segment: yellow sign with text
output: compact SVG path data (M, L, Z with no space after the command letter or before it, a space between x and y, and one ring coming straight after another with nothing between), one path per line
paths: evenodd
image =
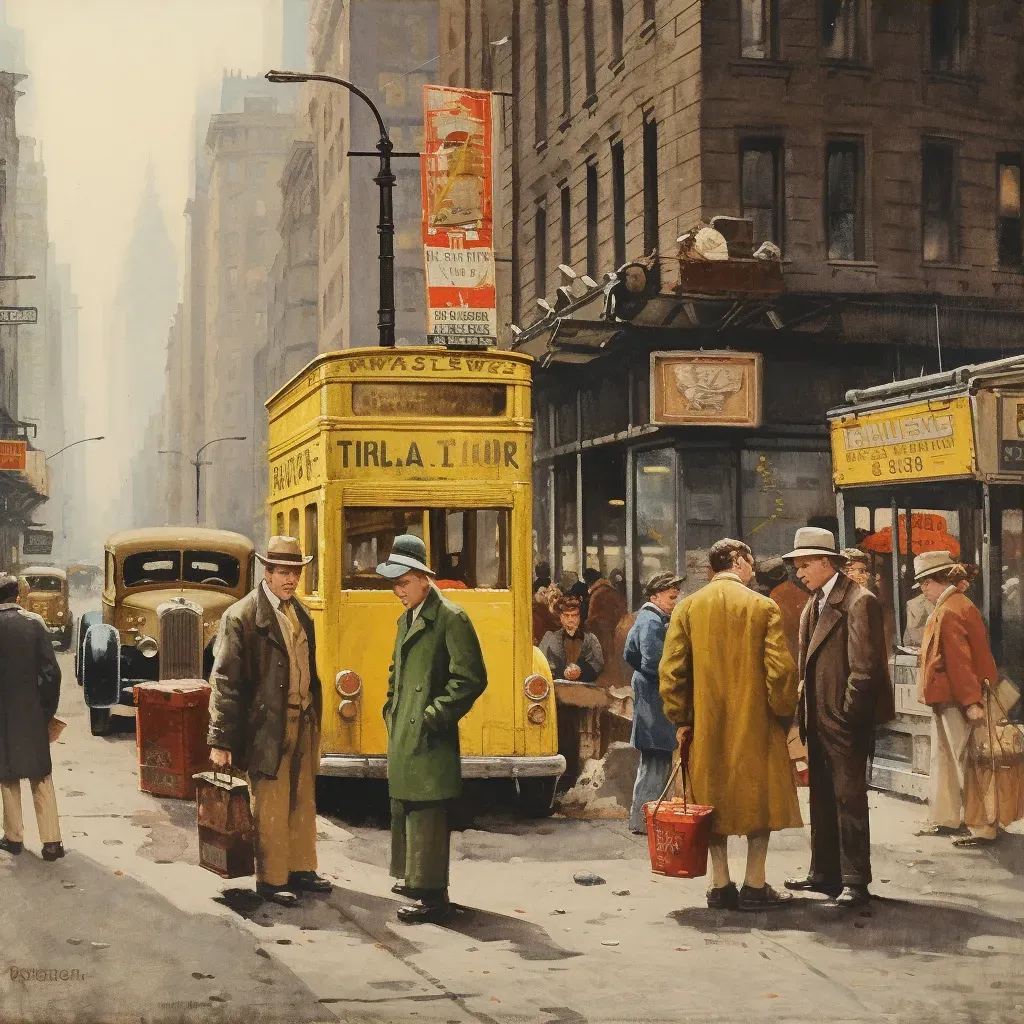
M830 423L834 481L837 486L877 484L893 481L911 481L973 475L975 452L970 400L965 396L948 400L920 402L896 408L842 417Z

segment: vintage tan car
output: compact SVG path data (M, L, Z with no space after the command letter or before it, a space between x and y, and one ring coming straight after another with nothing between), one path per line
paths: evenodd
M64 570L51 566L31 566L23 569L19 578L19 590L22 607L41 616L56 646L66 651L71 646L73 631L73 619L69 606L69 591L67 575Z
M99 736L109 731L111 710L120 706L132 708L134 684L159 679L159 644L158 607L174 598L183 598L202 609L202 641L205 650L203 672L207 677L212 664L212 649L222 612L248 592L253 584L254 547L248 539L233 532L191 527L162 527L126 531L112 535L105 543L102 610L83 614L80 626L76 670L90 713L92 733Z

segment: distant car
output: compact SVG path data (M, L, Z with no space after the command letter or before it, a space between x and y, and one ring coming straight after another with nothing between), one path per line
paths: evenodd
M222 612L252 589L254 549L250 540L233 532L191 527L160 527L117 532L106 541L101 611L88 611L81 618L75 671L89 709L92 735L103 735L109 731L111 709L119 705L133 708L133 687L137 683L159 679L159 633L157 607L174 598L184 598L202 608L204 657L203 676L208 676L213 661L213 644Z
M103 576L103 571L100 566L82 563L72 563L67 568L67 574L70 587L75 591L92 589L94 586L98 586Z
M64 570L51 566L31 566L22 570L19 579L19 590L21 603L24 608L41 616L54 643L61 650L69 650L73 636L73 617L69 607L69 596L68 579Z

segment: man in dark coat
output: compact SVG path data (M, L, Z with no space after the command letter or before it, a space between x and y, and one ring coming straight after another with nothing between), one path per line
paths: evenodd
M801 618L798 669L802 683L798 711L802 738L807 742L811 825L811 865L807 877L787 880L789 889L826 893L839 907L854 908L870 901L870 839L866 771L873 748L875 727L895 717L894 698L888 672L882 609L876 597L841 572L846 560L839 554L832 532L807 526L797 531L794 550L784 557L793 562L800 580L812 592Z
M322 696L316 665L315 634L312 619L294 595L303 568L312 558L302 555L297 539L273 536L266 556L257 554L265 569L263 580L250 594L230 607L222 617L211 677L211 714L207 741L212 749L211 760L216 767L232 766L248 772L256 845L257 892L266 899L284 906L295 906L298 892L328 892L332 884L317 874L315 781L319 765Z
M577 598L567 596L559 599L555 606L561 628L545 634L538 647L545 656L554 678L583 682L593 682L598 678L605 664L600 643L594 635L581 628L580 602Z
M392 891L419 901L398 911L399 919L407 923L440 922L450 914L448 891L450 849L447 804L461 794L462 782L458 725L487 686L486 670L475 628L464 610L444 597L430 582L434 574L426 563L426 550L422 539L408 534L396 537L387 561L376 566L378 574L392 581L394 592L406 610L399 619L383 715L388 731L387 771L391 810L392 856L390 874L399 880Z
M646 834L647 828L643 807L646 802L658 799L668 782L672 769L672 756L677 746L676 729L665 715L659 689L659 668L668 624L677 601L682 580L670 571L653 576L645 588L646 601L639 611L625 641L624 660L634 670L631 681L634 697L633 723L630 742L640 753L640 762L634 788L629 825L633 834Z
M29 779L44 860L53 861L64 856L53 781L48 729L59 703L61 674L45 624L40 616L24 610L17 604L18 582L14 576L0 575L0 739L0 791L3 808L3 837L0 841L0 849L17 856L23 849L24 831L21 796L21 779Z

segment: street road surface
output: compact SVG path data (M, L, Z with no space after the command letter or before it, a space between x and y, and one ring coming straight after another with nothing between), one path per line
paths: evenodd
M319 829L321 870L336 883L333 895L306 897L297 911L267 906L253 897L251 880L224 881L199 867L194 804L139 793L132 722L105 739L92 737L69 655L59 656L65 676L60 716L70 724L55 748L55 778L68 857L51 865L42 862L29 809L26 852L16 859L0 853L0 1022L326 1022L477 1022L481 1024L622 1024L692 1021L848 1022L891 1021L1024 1022L1024 834L1010 835L993 851L954 851L946 840L913 838L924 808L874 792L871 796L876 900L868 910L843 915L810 898L783 912L714 914L703 905L707 879L678 881L651 874L644 841L629 834L624 821L519 820L508 810L483 812L453 839L452 898L466 908L449 927L398 925L387 870L388 835L379 822L355 812L350 791L327 789ZM768 878L775 884L807 867L807 830L773 837ZM580 869L598 873L607 884L584 888L572 881Z

